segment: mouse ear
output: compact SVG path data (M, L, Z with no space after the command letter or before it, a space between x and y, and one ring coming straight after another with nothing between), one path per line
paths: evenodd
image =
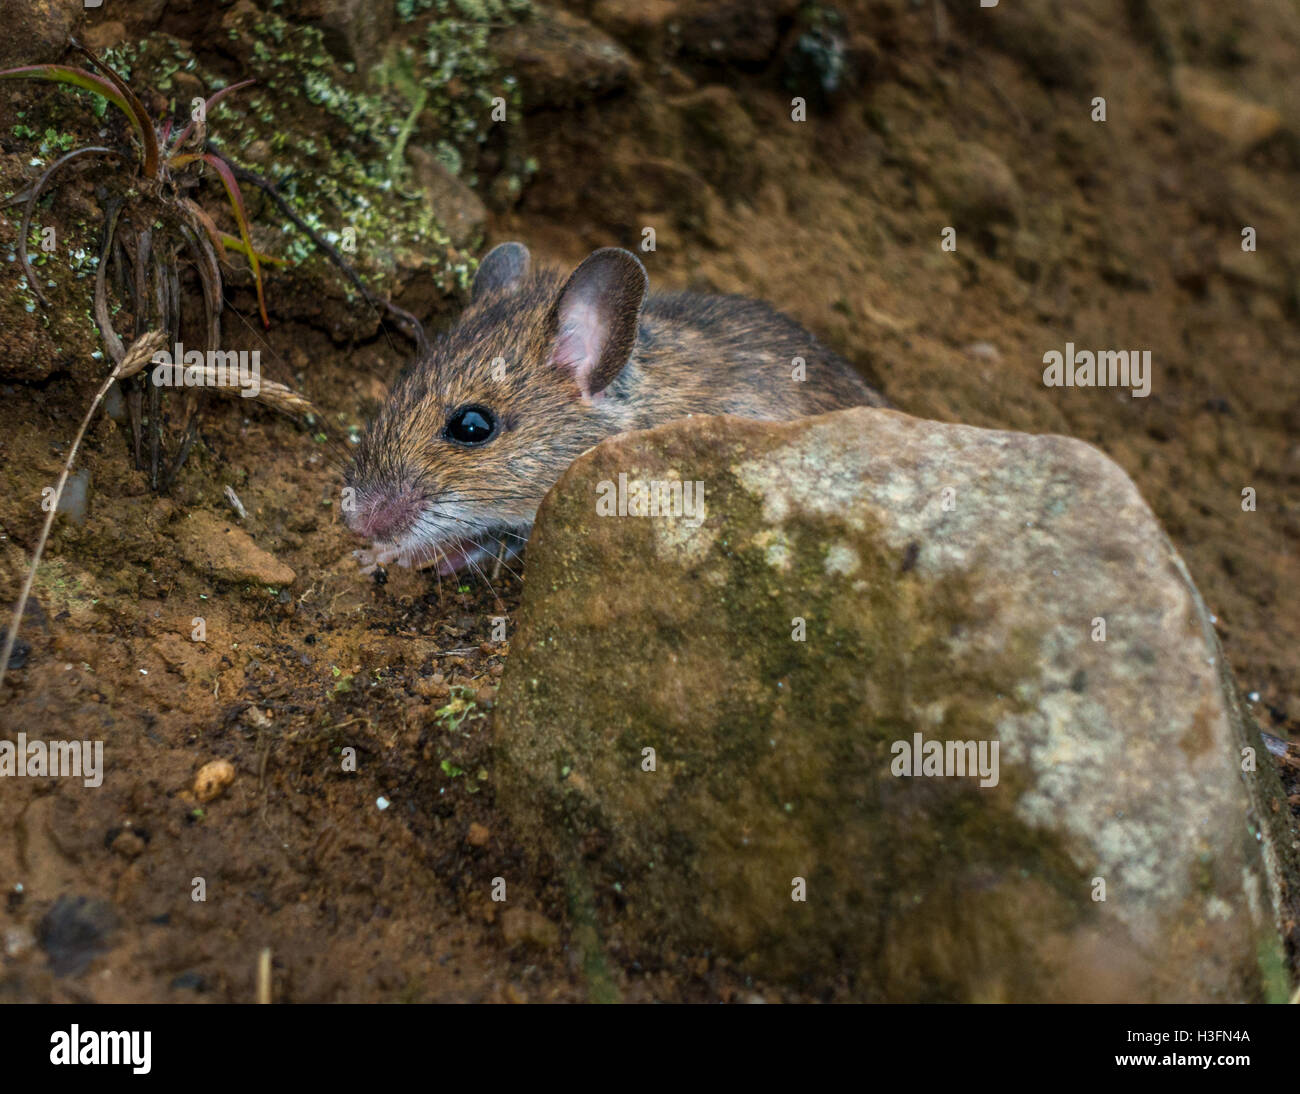
M638 258L626 249L602 247L583 261L565 282L550 317L551 333L555 339L550 362L571 372L586 398L600 393L618 376L630 357L636 338L641 305L648 286L648 275Z
M527 273L530 265L530 253L524 244L517 242L506 242L494 247L481 261L474 279L471 297L476 301L491 292L513 292Z

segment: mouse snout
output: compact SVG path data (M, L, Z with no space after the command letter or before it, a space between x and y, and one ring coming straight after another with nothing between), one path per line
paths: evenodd
M397 489L379 489L362 495L347 519L349 526L360 535L376 541L395 542L415 525L423 506L423 497L419 492L411 488Z

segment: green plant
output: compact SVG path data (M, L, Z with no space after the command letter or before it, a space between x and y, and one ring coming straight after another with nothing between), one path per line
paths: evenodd
M481 719L485 716L478 708L475 698L476 693L474 688L462 685L456 685L451 688L450 701L435 712L435 718L445 730L458 730L467 719L474 720Z
M261 265L277 261L255 250L240 186L229 162L207 148L207 121L210 111L227 95L254 82L248 79L216 91L176 132L171 120L158 129L136 93L112 68L73 40L69 45L97 71L58 64L29 65L0 71L0 79L43 80L90 92L116 107L129 120L135 143L134 152L91 144L64 152L47 167L31 187L9 201L25 204L17 251L30 288L44 306L50 306L29 259L27 247L33 212L57 175L74 163L83 165L94 159L115 159L124 168L110 178L112 194L108 202L94 289L93 316L112 363L120 367L126 350L114 321L124 307L133 326L131 340L154 328L165 332L169 344L181 340L181 264L187 255L197 271L204 308L204 348L209 354L219 348L223 282L219 260L230 249L243 254L249 262L263 325L268 326ZM165 461L162 439L162 392L144 376L119 380L123 386L131 421L135 466L144 467L142 424L148 422L150 482L155 491L168 488L183 465L196 436L203 401L197 389L186 388L182 430L170 462ZM239 235L235 237L219 230L212 217L188 194L199 185L204 168L212 170L224 188Z

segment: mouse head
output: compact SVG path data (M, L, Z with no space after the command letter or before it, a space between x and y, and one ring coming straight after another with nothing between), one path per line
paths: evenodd
M541 499L575 457L605 437L631 427L635 418L627 399L635 382L635 364L630 364L648 278L639 260L625 249L597 249L564 280L556 272L534 269L526 246L505 242L484 257L473 284L470 304L451 331L437 339L427 356L401 377L361 440L347 478L344 511L351 529L375 542L362 558L375 564L436 565L442 574L475 565L503 543L514 550L522 547Z

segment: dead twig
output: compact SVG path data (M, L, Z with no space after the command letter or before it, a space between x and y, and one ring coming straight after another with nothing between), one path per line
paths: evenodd
M2 684L17 637L19 628L47 539L57 514L59 502L81 442L98 407L114 382L134 375L143 369L166 343L165 332L156 330L144 333L134 341L103 382L91 403L72 444L50 501L47 516L35 548L31 564L0 654L0 684Z

